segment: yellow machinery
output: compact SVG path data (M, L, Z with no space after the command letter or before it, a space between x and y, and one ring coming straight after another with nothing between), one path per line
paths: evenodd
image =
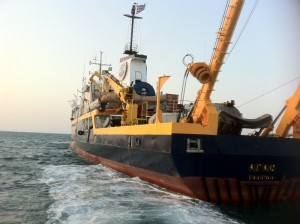
M284 113L280 122L276 130L275 135L277 137L287 137L289 131L292 126L293 128L293 138L300 139L300 85L298 85L298 87L293 96L286 101L286 104L281 113L285 112ZM264 129L260 136L264 137L269 135L269 133L274 129L274 125L275 121L270 126Z
M280 122L276 131L275 135L279 137L283 137L287 136L288 132L291 127L293 127L293 137L296 138L300 139L300 84L293 96L286 101L286 109L284 114Z
M244 0L233 0L229 6L221 29L218 34L216 47L215 47L211 61L209 65L202 62L192 63L188 64L188 69L193 76L197 79L203 84L202 88L198 91L198 95L196 99L193 107L190 113L187 117L182 120L182 122L187 123L198 123L205 127L206 126L210 126L209 128L213 134L217 134L218 124L218 113L216 107L212 103L210 97L212 91L221 67L229 45L243 5Z
M217 41L209 65L203 62L190 63L187 67L189 71L202 85L197 94L197 97L191 110L187 117L182 118L182 123L192 123L199 124L203 127L208 128L210 134L218 134L218 112L216 107L211 101L210 97L212 92L222 65L235 28L245 0L232 0L228 8L221 27L217 35ZM138 124L138 116L137 111L138 105L133 103L138 101L136 94L134 95L133 87L125 87L112 75L105 70L103 76L96 72L90 77L90 81L98 88L99 92L109 92L110 85L113 88L123 105L122 125L131 125ZM294 95L294 96L287 100L285 113L276 131L276 137L283 137L287 136L289 129L293 126L293 138L300 138L300 105L299 101L300 95L300 85ZM156 112L157 116L156 120L157 124L161 122L162 113L159 106L160 98L159 93L156 99L157 105ZM268 136L273 129L276 120L269 126L263 130L260 136ZM103 89L93 78L94 76L98 77L103 83ZM163 84L158 89L158 93L160 92L159 90ZM166 76L160 78L167 78Z

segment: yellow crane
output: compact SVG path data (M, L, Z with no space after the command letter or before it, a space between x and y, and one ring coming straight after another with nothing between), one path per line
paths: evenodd
M293 96L286 101L286 105L280 113L278 117L284 112L284 113L278 126L275 132L275 136L278 137L287 137L290 129L293 127L293 138L295 138L300 139L300 85L298 85L298 87ZM271 125L264 129L260 136L264 137L268 136L270 132L274 129L274 125L277 119L271 124Z
M202 88L198 92L198 94L191 111L187 117L183 118L182 122L187 123L198 123L204 126L209 126L209 128L213 134L217 134L218 124L218 113L216 108L211 101L210 96L222 65L235 28L243 5L244 0L232 0L228 8L222 27L218 33L217 39L217 43L213 53L211 61L209 65L203 62L191 63L188 65L188 69L191 74L203 84Z
M293 128L293 138L295 138L300 139L300 85L298 85L298 87L296 91L293 96L286 101L286 109L276 131L275 135L279 137L283 137L287 136L288 132L292 126Z

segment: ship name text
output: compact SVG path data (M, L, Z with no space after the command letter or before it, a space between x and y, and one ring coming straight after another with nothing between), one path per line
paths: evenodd
M273 175L276 171L277 170L277 166L275 164L259 163L250 163L248 167L249 174L248 177L249 180L262 181L264 180L269 181L275 180L275 176Z

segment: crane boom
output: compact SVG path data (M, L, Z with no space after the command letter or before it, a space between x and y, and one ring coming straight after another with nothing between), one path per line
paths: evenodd
M210 65L206 65L206 64L202 62L192 63L187 66L191 74L196 78L203 84L202 88L198 91L198 95L196 99L193 107L190 113L187 118L183 119L183 122L201 123L203 127L204 126L210 125L213 132L217 133L218 118L218 114L215 106L211 103L210 96L222 65L236 25L244 2L244 0L232 0L228 8L222 27L218 33L217 42L216 46L213 53Z

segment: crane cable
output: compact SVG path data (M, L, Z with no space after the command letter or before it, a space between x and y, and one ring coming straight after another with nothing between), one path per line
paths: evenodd
M229 53L228 53L226 58L225 61L227 60L230 54L231 54L238 42L246 27L256 8L258 4L259 0L256 0L256 1L246 21L242 29L237 38L237 39L234 44Z
M265 93L250 100L236 107L239 108L249 103L262 97L282 87L293 82L298 79L300 79L300 76L297 77L277 87L272 89Z

